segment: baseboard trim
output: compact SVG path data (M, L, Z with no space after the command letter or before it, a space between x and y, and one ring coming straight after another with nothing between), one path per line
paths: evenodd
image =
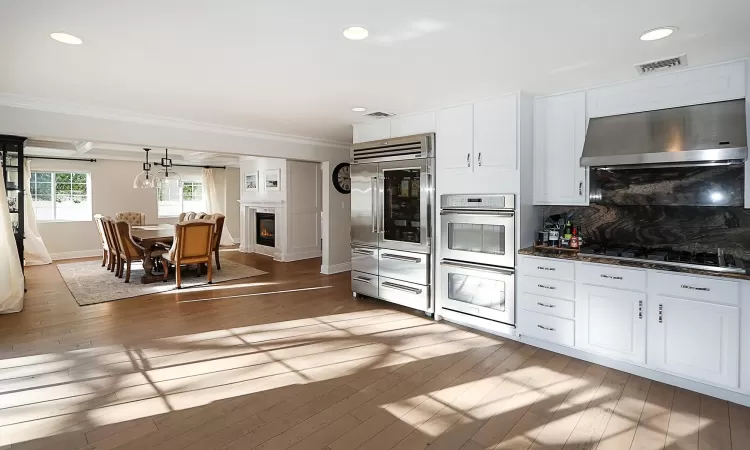
M321 265L321 274L333 274L350 271L351 269L351 262L342 263L331 265Z
M50 255L53 261L59 260L85 258L99 256L97 257L102 257L103 253L103 249L96 249L92 250L88 250L65 252L55 253L51 253Z
M279 256L281 256L280 260L284 262L289 262L302 260L316 258L321 258L321 250L319 249L310 251L291 253L286 253Z

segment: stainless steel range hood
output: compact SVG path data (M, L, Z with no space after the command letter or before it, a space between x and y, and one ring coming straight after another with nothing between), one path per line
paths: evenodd
M622 168L663 165L680 165L687 166L741 163L747 159L747 137L745 100L728 101L607 117L592 118L589 123L582 156L580 161L582 166Z

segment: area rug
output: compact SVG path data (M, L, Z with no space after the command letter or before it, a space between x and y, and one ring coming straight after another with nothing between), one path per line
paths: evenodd
M141 263L133 263L130 283L125 283L124 278L118 278L105 267L101 267L101 261L88 261L74 263L58 264L57 267L63 279L79 305L84 306L140 296L168 292L176 289L174 273L170 273L167 282L159 282L148 284L141 284L140 279L144 272ZM258 269L229 260L223 258L221 270L213 269L213 284L263 275L267 273ZM208 286L205 272L199 277L193 265L190 271L183 265L182 272L182 288Z

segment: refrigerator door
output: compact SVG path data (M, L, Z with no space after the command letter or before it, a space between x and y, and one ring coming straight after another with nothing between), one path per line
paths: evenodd
M430 159L415 159L410 161L383 162L379 164L378 195L379 223L379 247L419 253L430 253L433 195Z
M351 244L356 245L361 245L373 247L378 247L378 234L377 230L378 222L378 191L377 186L378 164L374 163L354 164L350 165L351 187Z

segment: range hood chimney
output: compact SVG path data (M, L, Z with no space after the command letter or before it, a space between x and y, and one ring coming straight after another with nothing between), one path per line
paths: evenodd
M580 162L582 166L613 169L620 168L655 167L660 165L679 166L692 166L743 163L748 157L745 99L720 102L591 119L586 134L583 152Z

